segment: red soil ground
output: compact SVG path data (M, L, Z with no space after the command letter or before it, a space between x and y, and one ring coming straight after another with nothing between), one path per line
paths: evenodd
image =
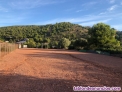
M122 87L122 58L115 57L102 55L87 53L83 53L74 51L62 50L55 50L45 49L47 50L41 49L19 49L3 57L0 61L0 92L74 92L73 90L73 86L111 86L109 87L115 86Z

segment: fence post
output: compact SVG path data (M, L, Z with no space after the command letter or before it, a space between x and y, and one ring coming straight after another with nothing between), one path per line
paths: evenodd
M0 45L0 59L2 56L2 42Z
M7 47L7 54L9 54L9 47Z
M18 49L18 44L12 43L0 43L0 58L1 58L6 55L15 50Z
M12 44L8 44L10 45L10 52L12 52L11 47L12 49Z
M7 55L7 43L5 43L5 55Z
M0 59L1 57L1 42L0 44Z

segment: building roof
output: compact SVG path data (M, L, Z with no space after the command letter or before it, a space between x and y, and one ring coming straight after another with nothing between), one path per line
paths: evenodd
M15 43L20 44L27 42L25 41L20 41Z

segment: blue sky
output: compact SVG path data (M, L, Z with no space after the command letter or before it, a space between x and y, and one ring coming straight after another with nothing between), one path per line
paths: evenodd
M91 26L94 24L101 22L108 24L112 27L116 28L118 30L122 31L122 0L0 0L0 27L4 26L23 25L39 25L52 24L60 22L69 22L82 25L83 26Z

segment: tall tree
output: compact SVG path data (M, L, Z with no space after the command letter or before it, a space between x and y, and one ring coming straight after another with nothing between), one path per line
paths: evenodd
M89 31L90 39L89 37L89 42L91 49L104 49L102 48L107 49L112 49L120 46L120 42L119 41L115 39L116 31L108 25L103 23L97 23L99 24L95 24Z

